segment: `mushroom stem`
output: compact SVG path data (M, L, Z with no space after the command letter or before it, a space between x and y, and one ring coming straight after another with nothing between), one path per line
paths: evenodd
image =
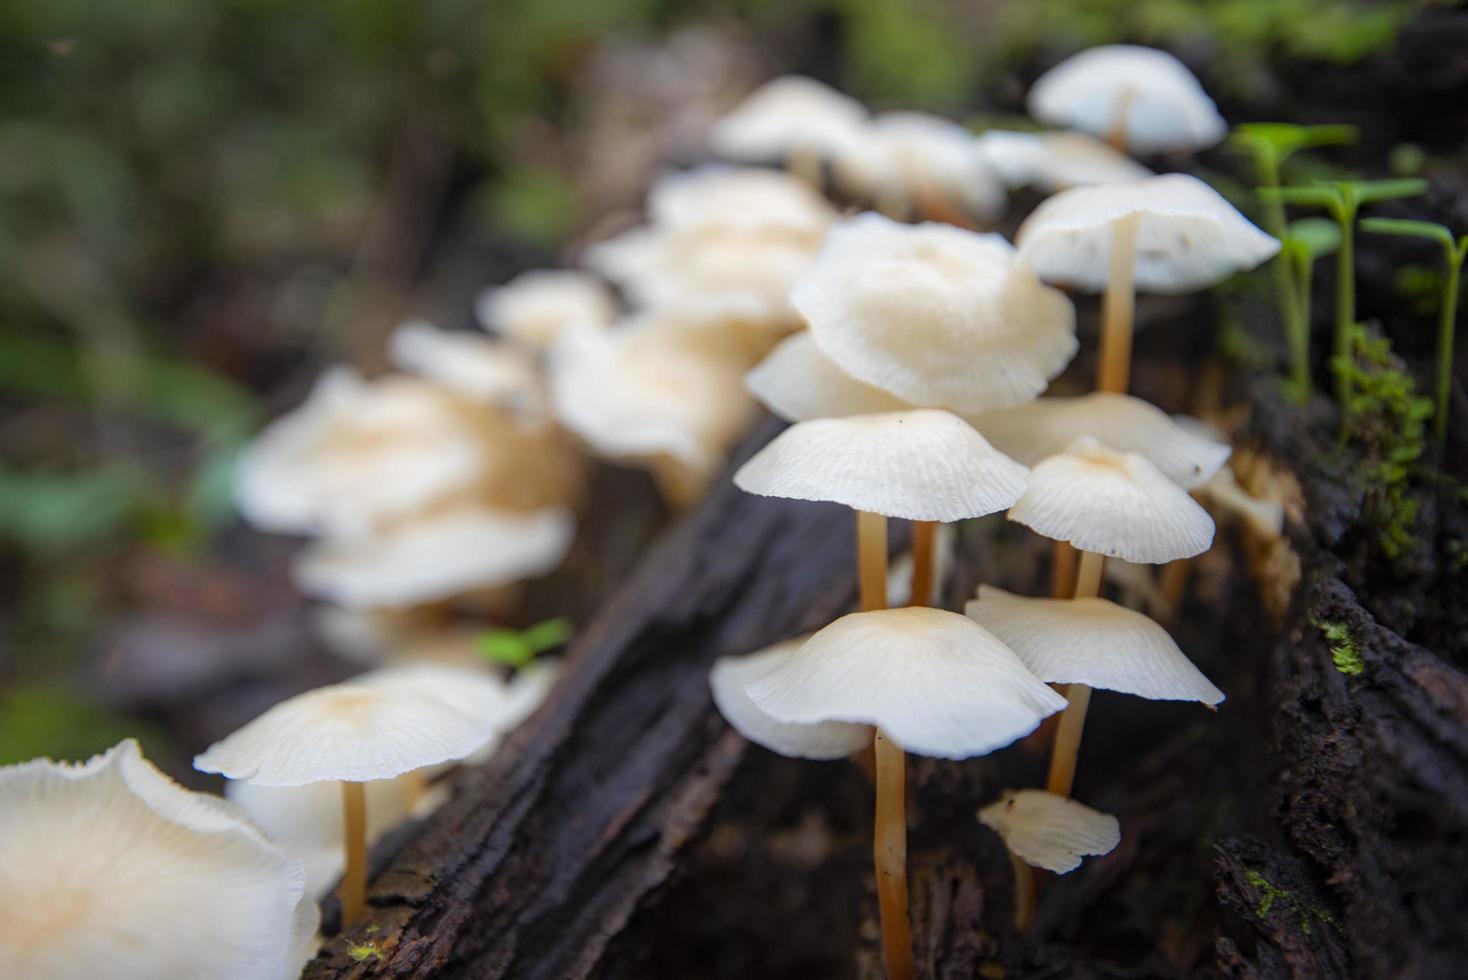
M905 757L903 750L878 729L874 742L876 769L876 808L874 838L874 859L882 932L883 954L889 980L911 980L914 976L908 913L908 890L906 870Z
M1010 850L1009 852L1014 880L1014 923L1016 930L1022 933L1027 931L1033 923L1036 902L1035 871Z
M361 918L365 912L366 866L366 806L363 782L342 781L342 791L345 867L339 893L343 928L349 927Z
M1186 594L1192 566L1192 559L1178 559L1163 566L1159 576L1159 589L1163 600L1162 625L1169 626L1176 618Z
M886 609L886 589L888 554L886 518L881 514L857 511L857 543L860 601L862 612Z
M1065 797L1070 797L1076 770L1078 753L1092 689L1084 684L1072 684L1067 687L1066 696L1069 703L1061 715L1055 739L1047 782L1047 791ZM1076 599L1096 597L1099 593L1104 562L1104 556L1093 552L1082 551L1080 559L1074 595Z
M1127 127L1127 118L1133 98L1133 92L1129 87L1118 94L1114 108L1114 113L1111 125L1107 133L1106 141L1111 148L1122 154L1128 154Z
M1066 541L1055 540L1053 551L1051 585L1051 594L1053 598L1070 598L1075 579L1077 550Z
M1113 223L1108 286L1103 297L1101 336L1096 389L1102 391L1125 393L1129 384L1134 312L1134 282L1136 237L1141 215L1135 213L1121 218Z
M806 182L818 191L824 191L823 163L820 153L811 147L803 146L793 150L786 158L786 171L791 175Z
M909 606L927 606L932 603L936 582L936 557L935 546L937 522L927 521L912 521L912 546L913 568L909 602Z

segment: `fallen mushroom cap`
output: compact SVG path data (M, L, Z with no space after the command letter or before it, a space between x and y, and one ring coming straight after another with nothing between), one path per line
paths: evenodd
M307 593L351 608L372 607L400 608L449 597L469 590L490 588L546 574L559 565L571 545L576 521L569 510L558 507L529 512L502 511L489 508L468 506L427 515L369 537L340 540L327 539L310 546L298 556L293 573L298 586Z
M867 111L861 103L814 79L797 75L787 75L770 80L756 90L711 128L710 141L715 151L724 156L751 161L774 160L794 153L811 152L825 156L841 150L856 138L867 117Z
M975 150L1004 183L1012 187L1031 185L1046 193L1069 187L1130 182L1154 176L1152 171L1094 137L1079 132L1053 132L1041 133L988 130L975 139Z
M476 301L476 316L482 327L534 348L547 348L566 329L573 326L606 326L613 321L617 312L616 302L607 286L599 279L584 272L567 270L533 270L524 273L504 285L483 290Z
M811 724L793 724L780 722L766 714L750 700L747 689L751 683L768 674L798 651L810 637L806 636L783 642L746 656L721 658L716 661L709 678L714 700L723 717L746 739L782 755L790 757L823 760L844 758L870 745L873 735L871 726L834 721Z
M505 719L507 699L502 686L479 672L443 667L377 671L364 677L308 691L282 702L194 758L195 768L269 786L297 786L327 780L363 782L390 778L431 765L462 759L478 750L511 725Z
M998 214L1006 203L1005 191L983 156L977 152L973 134L961 125L933 114L911 111L895 111L878 114L836 159L837 176L845 185L879 197L895 193L912 201L934 192L959 203L980 217L989 218Z
M1123 132L1128 150L1142 154L1200 150L1220 142L1228 127L1194 75L1174 56L1156 49L1131 45L1109 45L1087 49L1050 69L1035 82L1026 98L1030 115L1046 123L1082 130L1103 138L1110 135L1120 119L1124 121Z
M243 515L260 529L288 533L362 533L378 521L400 516L481 476L487 463L483 434L450 395L417 378L390 376L368 382L344 367L325 371L305 403L268 426L241 456L235 479L235 499Z
M1038 678L1049 683L1080 684L1156 700L1188 700L1214 706L1224 700L1224 694L1192 664L1162 627L1144 615L1100 598L1060 599L1022 597L986 585L979 588L978 599L967 603L965 614L1005 642Z
M1066 797L1036 789L1008 791L998 800L978 811L979 820L1000 835L1008 849L1027 864L1062 874L1073 870L1080 865L1082 856L1108 854L1120 841L1119 823L1114 816L1097 811Z
M783 432L735 472L734 483L743 490L760 495L840 503L858 510L915 520L953 521L995 513L1013 504L1024 493L1026 469L992 448L975 429L953 414L934 409L799 422Z
M1016 260L1014 250L1000 235L975 233L940 224L904 225L875 214L863 214L835 225L818 258L790 295L795 308L809 321L811 335L824 354L846 373L911 403L975 413L1028 401L1038 395L1075 354L1074 307L1061 293L1042 284Z
M1233 450L1229 444L1201 434L1196 428L1182 424L1143 399L1119 393L1096 392L1078 397L1045 397L1029 403L976 416L969 420L994 446L1024 465L1033 466L1070 446L1077 438L1090 437L1115 451L1142 454L1169 478L1187 490L1207 482L1227 460Z
M822 353L808 331L802 331L783 340L744 376L746 389L771 412L787 421L800 422L817 419L900 411L911 407L896 396L852 377L844 372Z
M298 974L317 923L316 904L305 891L305 873L297 857L269 842L238 808L222 800L182 789L144 760L136 742L129 739L86 763L70 766L43 759L0 768L0 893L8 897L0 923L0 976L29 980L57 980L104 975L111 980L157 980L164 977L234 980L243 977L281 980Z
M529 355L519 348L495 342L481 335L441 330L426 321L410 320L399 326L389 339L389 357L395 366L479 402L507 407L536 418L543 414L544 404L539 374Z
M1065 707L1066 701L1030 673L1019 659L993 635L958 614L931 608L914 607L848 614L821 630L782 664L746 688L753 704L779 722L806 724L834 721L875 725L906 751L942 758L964 758L992 752L1033 730L1043 718Z
M1041 278L1094 292L1103 290L1109 281L1114 222L1137 215L1134 279L1137 290L1159 294L1181 294L1208 287L1239 271L1256 267L1279 251L1279 242L1255 226L1203 181L1186 174L1167 174L1124 184L1069 188L1047 199L1024 221L1015 240L1020 259L1034 268Z
M1081 438L1061 454L1053 455L1031 469L1027 489L1007 516L1047 537L1069 542L1079 549L1134 562L1160 564L1202 553L1211 546L1215 524L1204 509L1144 457L1107 450L1093 439Z

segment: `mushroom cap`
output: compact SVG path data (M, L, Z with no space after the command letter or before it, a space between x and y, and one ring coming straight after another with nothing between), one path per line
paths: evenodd
M1230 444L1205 436L1195 427L1181 424L1142 398L1118 393L1096 392L1078 397L1045 397L1029 403L976 416L969 420L997 448L1026 466L1035 466L1047 457L1062 452L1078 438L1089 437L1116 451L1141 454L1178 485L1190 490L1208 481L1228 459L1232 451Z
M1069 187L1130 182L1153 176L1153 172L1131 158L1118 152L1102 141L1083 133L1065 131L1042 133L988 130L975 139L975 149L1000 180L1010 187L1032 186L1046 194Z
M777 721L804 725L834 721L877 726L906 751L929 756L955 759L987 754L1032 731L1043 718L1065 707L1065 700L1031 674L1003 642L961 615L933 608L913 607L847 614L818 632L782 663L746 687L752 703Z
M1142 614L1100 598L1062 599L1021 597L990 586L980 586L977 599L966 604L966 614L1006 643L1038 678L1049 683L1077 683L1154 700L1186 700L1215 706L1225 698L1222 692L1196 668L1162 627Z
M1066 797L1036 789L1007 791L1000 799L978 811L979 821L1000 835L1008 849L1027 864L1061 874L1068 873L1080 865L1082 856L1108 854L1120 841L1119 823L1114 816L1097 811Z
M747 689L751 683L768 674L797 652L810 636L804 636L777 644L747 656L719 658L714 664L709 678L714 700L723 717L746 739L784 756L820 760L845 758L871 744L873 732L869 725L830 721L811 724L793 724L780 722L766 714L750 700Z
M574 536L575 518L569 509L554 507L525 513L472 505L452 508L426 515L367 537L322 540L299 554L294 569L296 583L304 592L352 608L372 607L401 608L444 598L475 589L490 588L549 573L563 560Z
M1242 270L1258 266L1279 251L1279 242L1254 225L1207 184L1193 176L1173 173L1122 184L1076 187L1060 192L1042 202L1023 223L1015 240L1021 261L1030 264L1041 278L1091 292L1103 291L1108 283L1114 222L1130 216L1137 216L1134 274L1135 289L1158 294L1182 294L1206 288Z
M858 137L868 115L862 103L816 80L801 75L787 75L772 79L759 87L712 127L709 140L716 153L727 157L754 162L773 160L795 153L811 152L826 156L842 150Z
M561 332L574 325L607 326L616 318L617 306L614 296L601 280L585 272L569 270L530 270L503 285L489 288L480 293L475 304L476 317L481 326L522 344L538 349L549 347Z
M1278 501L1257 498L1248 493L1238 482L1233 470L1225 468L1219 470L1205 483L1199 487L1200 492L1210 500L1215 508L1239 517L1256 536L1267 540L1278 539L1283 533L1285 513L1283 504Z
M914 520L953 521L995 513L1011 505L1024 493L1026 469L995 450L971 426L953 414L935 409L806 421L789 427L735 472L734 484L748 492L766 496L840 503L857 510Z
M870 212L836 224L817 260L790 295L795 308L808 320L812 337L823 353L847 374L911 403L975 413L1028 401L1039 394L1077 351L1073 306L1063 294L1040 283L1028 269L1016 262L1014 249L998 234L980 234L937 223L905 225Z
M130 739L85 763L72 766L43 759L0 768L0 892L9 897L0 920L0 975L27 980L59 980L104 975L111 980L156 980L160 978L285 980L298 974L317 924L316 905L305 889L305 872L298 857L268 841L237 806L179 787L144 760L136 742Z
M382 520L401 516L480 477L487 464L483 434L452 395L414 377L388 376L369 382L343 366L325 371L304 404L266 427L240 457L235 480L235 499L241 513L262 530L287 533L361 534Z
M1211 546L1215 525L1205 510L1142 455L1115 452L1084 436L1062 453L1047 458L1031 470L1026 491L1007 516L1049 538L1071 542L1078 549L1139 563L1160 564L1202 553Z
M878 114L835 160L836 172L843 184L875 195L897 194L912 201L928 191L937 191L958 201L975 214L990 219L1001 212L1006 202L1005 190L983 156L977 152L974 135L962 125L936 115L913 111L892 111Z
M479 671L420 666L377 671L337 684L314 689L281 702L195 758L196 769L268 786L296 786L327 780L364 782L390 778L427 766L467 758L511 725L506 722L507 696L503 686Z
M553 405L560 422L584 441L596 454L609 459L648 459L664 455L698 470L715 465L748 425L755 407L743 388L743 375L751 358L715 331L687 326L682 319L646 313L609 332L575 330L567 333L552 351L550 366Z
M477 402L506 407L532 418L544 415L544 400L539 373L530 355L522 348L496 342L480 334L443 331L424 320L410 320L400 325L389 338L388 354L394 366Z
M823 354L808 331L802 331L780 341L745 377L745 388L773 414L787 421L800 422L816 419L899 411L912 407L896 396L849 376Z
M1044 122L1105 137L1117 126L1119 113L1124 112L1124 133L1128 149L1143 154L1201 150L1220 142L1228 127L1194 75L1172 54L1152 48L1121 44L1088 48L1050 69L1033 84L1027 98L1027 109L1033 117Z
M662 178L650 194L649 209L654 221L588 247L583 257L587 266L621 285L635 306L671 313L688 323L704 321L719 325L735 320L784 328L795 320L788 293L812 262L835 214L830 204L799 179L774 171L707 167Z

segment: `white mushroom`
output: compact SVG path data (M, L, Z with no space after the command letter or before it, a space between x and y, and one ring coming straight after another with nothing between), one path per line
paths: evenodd
M712 127L709 139L715 152L732 159L754 163L786 159L791 170L805 177L818 176L820 162L842 152L859 138L868 114L863 104L809 77L789 75L773 79L758 88Z
M900 218L913 211L925 217L963 219L970 215L986 221L999 215L1005 203L1005 190L976 147L974 135L961 125L932 114L908 111L879 113L835 161L837 178L848 188L870 196L886 212Z
M1065 797L1035 789L1005 792L997 801L979 810L979 821L1000 835L1009 851L1027 864L1061 874L1068 873L1079 866L1083 857L1110 853L1120 842L1119 823L1114 816L1097 811Z
M298 857L268 841L237 806L182 789L144 760L136 742L128 740L84 764L66 765L43 759L0 768L0 893L7 897L0 918L0 976L22 980L62 980L103 975L111 980L240 980L287 980L298 975L317 924L316 905L305 889L305 874Z
M531 356L521 348L496 342L481 335L441 330L426 321L410 320L399 326L389 340L389 358L395 366L478 402L509 408L517 414L536 419L543 417L546 410L542 382Z
M896 396L849 376L823 354L808 331L801 331L781 341L745 377L745 389L771 412L787 421L800 422L816 419L900 411L911 407Z
M524 273L504 285L483 290L476 301L476 315L482 327L536 350L548 348L564 330L576 326L608 326L618 314L615 299L602 281L584 272L565 270L533 270Z
M1041 133L988 130L976 138L975 147L980 156L1005 184L1011 187L1031 186L1046 194L1071 187L1129 182L1153 176L1152 171L1094 137L1075 132L1049 132Z
M822 352L847 374L914 404L977 413L1034 399L1075 354L1074 309L1064 295L1040 283L1002 237L935 224L904 225L871 213L840 222L832 231L818 259L792 293L793 304L809 321L811 336Z
M1050 69L1031 87L1027 102L1029 113L1040 121L1105 137L1118 149L1144 154L1202 150L1221 141L1228 127L1194 75L1179 61L1165 51L1132 45L1109 45L1085 50Z

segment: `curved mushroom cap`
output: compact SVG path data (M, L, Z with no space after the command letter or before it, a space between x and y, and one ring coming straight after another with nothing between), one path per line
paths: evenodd
M783 340L745 376L745 388L770 411L786 421L801 422L816 419L899 411L912 407L894 395L852 377L844 372L822 353L808 331L802 331Z
M1070 188L1044 200L1024 222L1015 240L1021 260L1030 264L1043 279L1094 292L1103 290L1108 283L1114 223L1122 218L1137 216L1134 279L1137 290L1160 294L1180 294L1206 288L1240 271L1258 266L1279 251L1279 242L1251 223L1206 183L1186 174L1166 174L1125 184Z
M363 782L390 778L421 768L468 757L510 726L505 721L507 697L502 685L481 672L442 667L380 670L351 680L311 690L279 703L193 760L197 769L269 786L296 786L327 780Z
M1019 659L993 635L959 614L931 608L914 607L848 614L821 630L784 662L746 688L752 703L779 722L807 724L835 721L876 725L906 751L941 758L964 758L989 753L1032 731L1043 718L1065 707L1066 701L1030 673Z
M425 515L368 537L323 540L300 553L294 568L295 581L304 592L352 608L370 607L401 608L448 597L475 589L491 588L549 573L563 560L574 535L575 519L569 510L556 507L527 512L507 511L478 506L463 506Z
M0 893L8 897L0 923L0 976L29 980L61 980L104 975L111 980L155 980L169 978L285 980L298 974L317 924L316 905L305 889L305 873L298 858L267 840L237 806L182 789L144 760L136 742L128 740L84 764L70 765L41 760L0 768Z
M1142 455L1113 452L1090 438L1081 438L1061 454L1051 456L1033 468L1024 494L1007 516L1045 536L1069 542L1076 548L1133 562L1159 564L1202 553L1211 546L1215 525L1205 510Z
M1205 436L1197 428L1181 424L1142 398L1117 393L1096 392L1079 397L1045 397L1030 403L975 416L969 420L997 448L1026 466L1033 466L1070 446L1077 438L1090 437L1115 451L1141 454L1168 477L1187 490L1207 482L1228 459L1232 451L1230 444Z
M1097 811L1066 797L1036 789L1007 791L1000 799L978 811L979 821L1000 835L1009 851L1029 865L1062 874L1070 872L1080 865L1082 856L1108 854L1120 841L1119 823L1114 816Z
M1142 614L1100 598L1060 599L1021 597L990 586L981 586L977 598L966 605L966 614L1005 642L1038 678L1049 683L1078 683L1155 700L1187 700L1216 706L1225 695L1192 664L1162 627Z
M1026 469L992 448L977 431L952 413L935 410L912 411L809 421L790 426L742 466L734 475L734 483L745 491L765 496L840 503L858 510L914 520L953 521L995 513L1013 504L1024 493Z
M1257 498L1248 493L1238 482L1232 470L1224 468L1218 471L1205 483L1198 488L1212 503L1214 507L1241 518L1253 534L1267 540L1279 538L1283 532L1285 513L1283 504L1277 501Z
M895 111L878 114L835 160L837 177L844 185L881 198L892 195L915 202L934 192L958 202L979 217L992 218L1002 211L1006 200L1005 190L976 147L974 135L962 125L932 114L913 111Z
M531 270L520 275L505 285L488 288L480 293L475 304L476 317L482 327L530 347L540 349L548 347L567 328L580 325L607 326L616 318L617 304L611 292L601 280L584 272L568 270Z
M531 418L544 415L544 400L540 376L531 358L523 349L501 343L473 333L444 331L425 321L412 319L400 325L390 337L388 352L394 366L442 386L477 402L508 407Z
M1053 67L1036 81L1028 93L1027 108L1033 117L1047 123L1106 137L1120 127L1129 150L1144 154L1201 150L1220 142L1228 127L1194 75L1172 55L1156 49L1130 45L1110 45L1087 49Z
M975 141L975 150L997 176L1009 187L1032 186L1045 193L1076 186L1123 183L1144 179L1153 176L1152 171L1103 142L1083 133L1071 132L1040 133L992 130L980 134Z
M272 532L361 534L379 522L405 514L480 477L487 464L483 433L451 395L419 379L392 375L369 382L344 367L325 371L304 404L267 426L241 456L235 479L235 498L241 512L255 526Z
M714 466L748 425L755 407L743 388L743 374L751 359L747 351L737 350L714 330L686 326L681 319L646 313L609 332L578 330L567 333L553 350L550 365L553 406L560 422L604 458L644 460L664 455L701 472Z
M795 322L788 293L813 260L835 214L830 204L801 180L777 171L707 167L662 178L649 195L649 210L654 222L590 246L583 255L587 266L621 285L635 305L669 313L691 323L703 321L719 324L734 320L783 328Z
M787 75L770 80L758 88L712 127L709 139L715 152L726 157L753 162L773 160L792 154L809 152L825 156L841 151L859 136L868 114L861 103L814 79L797 75Z
M726 720L745 738L772 751L789 757L822 760L844 758L872 744L873 732L870 726L833 721L810 724L793 724L780 722L767 715L750 700L747 689L750 684L768 674L796 653L810 637L806 636L783 642L747 656L719 658L714 664L709 679L715 703Z
M1020 403L1036 397L1075 354L1074 307L1063 294L1040 283L1028 269L1016 263L1014 250L1000 235L976 233L941 224L904 225L871 212L843 221L834 228L816 262L792 293L792 303L809 321L811 336L824 354L846 373L912 403L974 413Z

